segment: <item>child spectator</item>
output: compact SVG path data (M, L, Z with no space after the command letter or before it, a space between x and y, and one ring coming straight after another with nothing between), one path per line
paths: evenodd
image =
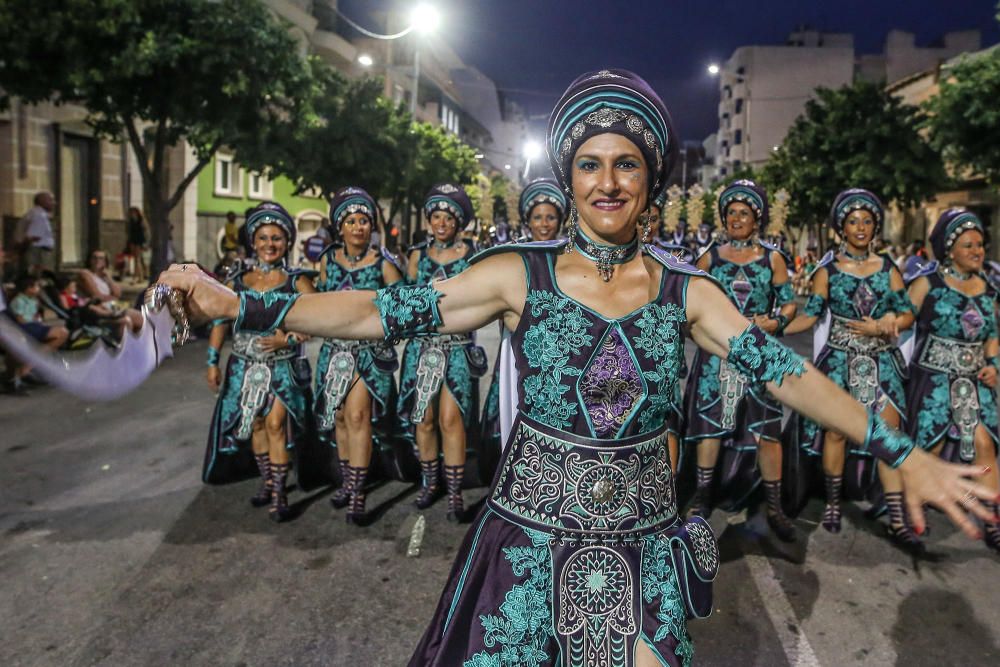
M24 276L18 282L15 296L11 300L7 312L25 332L52 352L58 350L68 338L68 330L62 326L48 326L42 320L41 307L37 297L41 289L39 278L31 276ZM15 364L8 382L7 390L14 394L23 394L27 384L45 384L30 377L31 367L25 364Z

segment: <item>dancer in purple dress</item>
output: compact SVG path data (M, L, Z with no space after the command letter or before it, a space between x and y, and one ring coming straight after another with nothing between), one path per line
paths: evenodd
M711 584L720 563L712 528L701 518L679 519L665 441L666 424L685 336L736 366L754 387L767 386L774 396L796 410L867 445L882 459L900 468L918 527L922 525L921 503L938 503L970 536L976 531L962 509L989 517L977 498L992 498L995 493L965 478L978 470L947 464L916 449L905 435L892 430L800 358L739 314L713 279L652 246L641 246L640 218L664 185L675 157L677 139L663 103L644 80L625 70L603 70L578 77L559 101L549 121L547 145L554 172L572 204L567 240L503 246L482 254L460 275L428 285L292 297L274 303L230 292L190 266L173 266L160 280L183 292L194 316L237 316L237 327L260 328L281 324L317 335L364 339L411 337L474 330L499 318L511 333L521 384L517 413L490 496L467 535L431 623L410 663L413 667L511 664L619 667L690 664L693 649L686 620L711 612Z

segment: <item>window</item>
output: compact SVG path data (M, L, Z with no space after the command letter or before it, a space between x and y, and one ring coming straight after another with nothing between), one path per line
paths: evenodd
M739 169L742 164L742 160L737 159L733 161L733 164L734 170Z
M725 85L723 91L724 93L726 98L729 99L732 97L732 90L731 86L727 85Z
M248 197L252 199L263 200L268 200L273 198L273 184L267 177L260 173L252 172L248 176Z
M743 98L737 98L735 102L734 109L734 114L738 114L742 112L743 106Z
M742 130L740 129L735 130L733 144L736 145L740 145L742 142Z
M237 197L241 196L242 191L241 182L241 173L234 161L233 156L223 153L217 153L215 160L215 173L214 194L218 196L226 196Z
M721 167L719 170L720 177L721 176L726 176L727 174L727 168L725 167Z

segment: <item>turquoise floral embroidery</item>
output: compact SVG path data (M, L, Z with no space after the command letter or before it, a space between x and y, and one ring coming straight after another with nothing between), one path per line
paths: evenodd
M464 347L453 347L449 352L446 373L446 385L459 407L463 415L463 420L467 429L471 424L473 416L471 395L472 381L470 368Z
M944 287L933 288L931 292L934 299L934 316L930 328L936 335L961 340L966 340L961 324L960 316L964 309L966 299L957 291Z
M652 639L656 642L661 642L669 636L678 641L674 653L685 666L690 665L694 652L693 643L687 631L686 612L671 559L671 550L669 540L661 536L646 538L642 556L641 575L643 599L648 604L655 602L660 597L660 607L656 615L657 620L661 623Z
M908 292L904 288L890 293L886 310L899 314L908 313L916 314L916 309L909 296Z
M923 447L930 447L945 435L945 431L950 422L950 395L948 377L943 374L935 374L933 378L934 387L920 404L917 414L917 438Z
M823 314L826 308L827 304L826 298L818 294L813 294L809 296L803 311L805 315L812 317L817 317Z
M485 631L483 641L487 648L499 647L500 651L493 653L482 651L463 662L463 667L540 667L549 662L549 653L546 649L552 640L552 613L549 601L551 587L552 567L547 534L529 529L523 529L532 542L532 546L516 546L503 548L504 557L510 562L515 577L528 577L508 591L497 615L480 615L480 621Z
M773 290L772 280L773 273L769 265L756 261L741 265L723 260L718 264L711 267L710 272L723 286L729 299L738 307L743 314L749 315L765 313L770 309ZM741 292L738 296L734 287L734 282L742 272L741 282L744 278L749 289L746 293Z
M901 432L888 426L880 416L872 414L869 418L868 434L866 438L865 446L874 456L893 467L898 467L914 448L914 444L910 438Z
M775 303L780 306L795 302L795 294L790 282L785 283L775 287Z
M568 428L571 424L571 419L578 411L577 403L566 400L565 395L571 387L562 381L565 376L579 376L582 370L568 364L572 355L579 355L583 348L592 344L594 338L587 333L588 321L579 307L564 297L550 292L530 291L526 301L532 315L538 322L530 327L525 335L522 348L529 366L540 371L524 379L524 401L527 405L529 416L547 425L559 428Z
M713 355L706 355L704 363L702 364L701 373L697 387L699 404L703 405L713 400L718 397L720 389L719 379L720 363L720 358Z
M437 304L442 294L432 286L418 285L414 286L396 286L384 288L377 291L374 301L381 317L386 338L410 337L435 332L442 322Z
M805 369L803 358L754 325L750 325L740 336L729 338L730 351L727 358L739 371L756 383L773 382L780 387L786 375L801 376Z
M634 323L641 333L633 339L634 348L642 352L650 361L658 362L657 369L642 373L647 382L655 383L655 390L651 389L645 406L639 417L640 429L645 433L659 428L665 422L668 411L675 406L680 366L683 359L683 340L681 334L681 326L687 320L684 310L676 304L650 304L644 311L641 318Z
M439 278L449 278L460 273L470 266L468 260L464 257L446 264L440 264L430 258L425 249L418 263L418 267L416 281L417 284L427 284Z
M892 307L895 303L894 299L889 298L893 293L890 287L890 271L882 270L862 278L846 273L835 270L831 270L829 289L829 304L833 313L842 317L857 319L861 317L854 304L854 296L857 289L864 283L876 301L870 313L871 318L877 319L889 312L895 312Z

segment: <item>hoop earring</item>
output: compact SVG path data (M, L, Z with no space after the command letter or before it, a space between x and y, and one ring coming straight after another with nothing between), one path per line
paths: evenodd
M566 254L572 253L574 247L577 230L578 214L574 201L571 205L570 213L566 225L568 243L564 252Z

